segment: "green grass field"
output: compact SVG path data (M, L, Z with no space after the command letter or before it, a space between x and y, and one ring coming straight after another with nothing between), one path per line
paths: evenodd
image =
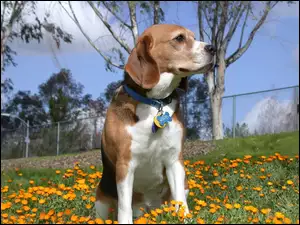
M209 154L185 161L190 190L188 201L190 213L184 217L192 223L281 223L299 223L299 132L232 139L216 141L217 148ZM80 168L80 164L66 170L42 169L38 170L28 169L21 170L15 169L3 172L1 176L1 223L7 224L20 223L82 223L86 224L105 223L114 223L110 220L103 221L94 217L95 187L101 178L101 168L97 166L92 166L88 168ZM173 201L159 208L146 213L142 217L137 219L135 223L182 223L184 216L181 211L174 212Z

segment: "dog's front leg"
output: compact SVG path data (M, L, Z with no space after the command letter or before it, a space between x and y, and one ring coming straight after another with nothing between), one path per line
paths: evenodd
M183 164L178 160L174 162L166 165L166 173L170 188L172 197L173 200L182 202L184 207L185 207L185 214L189 214L189 211L186 198L185 189L185 173ZM178 209L178 205L176 205L177 210Z
M118 223L121 224L131 224L133 223L132 218L132 197L133 187L134 173L134 169L132 166L128 165L121 163L123 164L117 164L117 168L116 172L117 178L117 182L118 204Z

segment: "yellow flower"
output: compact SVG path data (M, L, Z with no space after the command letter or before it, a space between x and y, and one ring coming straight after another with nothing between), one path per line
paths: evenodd
M240 209L241 205L237 203L235 205L234 203L234 208L238 209L239 207Z
M197 224L205 224L205 221L203 219L199 218L197 220Z
M218 210L216 208L212 208L208 211L211 213L214 213Z
M22 200L22 202L21 202L23 205L27 205L28 203L28 201L26 200Z
M160 214L164 211L160 209L159 209L154 210L159 214Z
M91 196L90 199L91 202L95 202L96 200L97 199L93 196Z
M282 189L285 190L288 188L286 186L282 186Z
M40 199L39 202L40 204L44 204L45 203L45 199Z
M92 205L91 204L87 204L86 207L87 209L91 209L92 207Z
M227 203L226 205L225 203L225 207L228 209L232 209L234 207L232 205Z
M104 224L104 221L102 219L98 218L96 220L95 218L95 223L98 224ZM83 222L84 222L84 221L83 220Z
M283 221L285 224L291 224L291 220L288 218L284 218Z
M288 185L293 185L293 181L289 180L287 182Z
M34 181L32 180L29 181L30 184L34 184Z
M52 208L48 213L48 215L52 216L55 212Z
M105 224L112 224L112 220L105 220Z
M267 209L261 209L261 213L266 214L270 213L271 209L269 208L265 208Z
M207 204L205 201L201 200L200 200L196 203L199 205L204 207L208 205Z
M133 222L135 223L133 224L146 224L147 223L147 219L145 217L141 217L139 218Z
M199 211L201 208L200 206L195 206L195 208L194 206L195 210Z
M274 184L271 182L266 183L270 186Z
M24 211L29 211L30 209L30 207L26 206L23 207Z
M70 215L71 214L71 210L70 209L66 209L64 213L67 215Z
M236 190L241 191L243 190L243 187L242 186L238 186L237 185Z
M275 215L276 219L277 218L283 219L284 217L284 215L282 213L278 212L276 212Z
M37 208L33 208L31 211L34 213L35 213L39 210Z
M73 222L77 221L78 217L79 216L73 215L71 217L71 221Z
M272 219L274 220L272 222L275 224L282 224L282 221L277 219L276 217Z

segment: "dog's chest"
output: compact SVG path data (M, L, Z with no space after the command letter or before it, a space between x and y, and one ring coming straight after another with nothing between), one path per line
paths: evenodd
M127 128L132 137L131 148L131 152L132 158L131 163L135 166L134 185L135 190L145 192L148 190L154 189L161 185L164 181L163 171L165 163L169 163L178 159L181 148L181 144L183 131L181 125L176 121L169 122L165 128L159 129L156 133L152 133L153 118L157 115L158 110L156 108L143 104L139 104L137 107L136 113L139 118L139 122L133 126ZM163 112L169 112L171 117L174 113L176 105L176 100L173 100L171 103L163 108Z

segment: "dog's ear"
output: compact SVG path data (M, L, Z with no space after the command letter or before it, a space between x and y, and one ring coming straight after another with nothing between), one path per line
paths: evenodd
M184 90L182 91L187 92L188 88L188 81L187 77L183 77L185 78L182 78L179 84L178 88Z
M130 76L134 81L138 85L145 89L150 89L154 87L158 83L160 74L159 69L157 64L151 55L150 50L153 45L153 39L151 36L147 35L141 38L138 42L136 47L132 51L125 66L125 70Z

